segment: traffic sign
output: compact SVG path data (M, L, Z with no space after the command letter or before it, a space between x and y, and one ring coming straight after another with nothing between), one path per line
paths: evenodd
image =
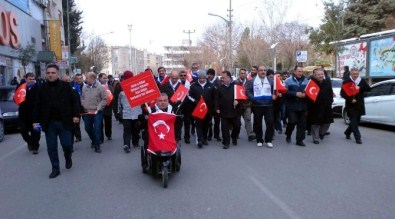
M307 51L303 51L300 50L296 51L296 61L299 62L306 62L307 60L308 54L307 56Z
M78 62L78 58L74 56L71 56L70 59L70 63L77 63Z

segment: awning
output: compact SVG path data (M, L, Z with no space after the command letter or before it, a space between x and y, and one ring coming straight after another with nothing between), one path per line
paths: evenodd
M38 51L37 57L37 61L40 62L49 63L55 61L56 61L56 57L54 53L55 52L49 51L40 51L39 53Z

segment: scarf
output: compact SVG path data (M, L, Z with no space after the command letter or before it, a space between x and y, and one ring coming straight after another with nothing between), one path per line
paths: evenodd
M172 87L175 92L177 86L180 82L180 80L178 80L174 85L170 79L169 82L169 83Z
M271 86L266 76L263 80L258 76L256 77L255 78L253 83L254 99L255 101L262 100L271 100L272 98Z
M171 113L172 111L172 106L169 104L167 108L167 112L166 110L167 113ZM156 112L165 112L163 111L160 109L159 108L155 103L155 106Z
M358 78L356 80L352 80L354 79L350 76L350 79L356 84L354 85L359 85L359 83L361 82L361 78L359 75Z

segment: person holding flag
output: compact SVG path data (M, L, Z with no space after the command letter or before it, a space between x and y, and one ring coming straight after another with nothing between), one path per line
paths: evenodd
M216 112L221 118L221 130L223 139L222 144L223 142L223 149L228 149L230 144L230 139L232 139L232 144L237 146L237 138L240 132L241 123L240 119L241 115L241 110L239 100L236 99L235 92L235 84L231 82L231 73L226 70L222 72L222 79L223 83L218 87L215 97L215 106ZM232 127L231 135L230 132L230 127Z
M36 100L35 100L38 89L38 86L35 80L35 75L30 72L25 75L26 84L20 84L16 89L14 96L18 96L18 92L19 93L24 96L24 100L19 104L18 113L18 119L20 132L24 141L27 143L28 150L34 154L38 154L38 150L40 145L39 143L41 135L41 132L33 130L32 122L32 115L31 111L33 108Z
M186 97L180 107L181 112L183 115L184 136L184 141L186 144L190 144L191 127L194 131L195 128L194 123L194 118L192 117L192 113L195 105L191 100L189 96L189 92L188 92ZM180 80L181 84L189 90L191 85L187 78L188 76L188 72L184 70L179 71Z
M104 141L104 135L105 134L108 140L112 140L112 108L113 92L113 88L112 86L108 84L108 76L104 73L100 73L98 76L100 84L105 88L107 96L107 103L103 110L103 122L102 126L104 127L104 132L103 134L103 130L102 128L101 135L101 143L105 142Z
M249 141L252 141L256 139L255 133L253 132L251 119L252 113L251 108L252 104L251 100L247 98L245 99L239 99L241 111L241 115L244 120L245 128L248 138ZM244 90L244 95L245 93L245 86L248 80L247 77L247 70L243 68L242 67L239 71L239 76L235 81L235 85L242 86L241 88ZM254 67L251 68L254 69Z
M266 76L266 71L265 66L259 66L257 76L251 80L247 82L245 87L247 96L252 102L252 111L254 115L253 130L256 135L257 145L258 147L262 147L265 141L267 147L272 148L273 146L272 141L274 132L273 101L277 97L273 93L273 80ZM263 140L262 119L264 118L266 126L265 137Z
M207 73L203 70L199 70L198 77L198 81L192 84L189 91L190 100L195 103L195 108L192 114L195 118L196 124L197 144L200 149L204 145L208 145L208 129L211 118L211 113L214 109L215 93L215 88L207 79Z
M361 134L358 128L361 116L365 114L364 93L371 90L371 88L366 81L359 76L359 70L356 68L352 68L351 71L350 76L347 80L343 81L343 83L340 94L345 100L345 109L350 119L350 123L344 133L346 135L346 139L350 139L350 135L353 134L357 144L362 144Z
M170 79L160 87L160 91L167 94L167 95L170 100L170 104L176 114L181 114L181 111L179 109L185 97L188 93L188 89L183 85L181 83L179 74L176 70L172 70L170 74ZM182 119L181 117L177 117L175 123L175 130L176 140L178 144L181 139L182 127Z
M318 68L313 70L313 74L310 80L315 82L316 88L309 88L309 86L306 86L306 95L311 91L316 92L315 99L309 98L308 105L308 110L307 119L311 126L311 134L314 144L319 144L319 139L323 140L324 137L330 126L330 123L334 122L332 110L333 95L333 91L332 87L331 82L325 79L324 72L322 68Z
M303 67L299 66L295 66L294 70L293 75L287 78L284 82L287 89L286 98L286 107L288 114L288 122L285 133L287 143L291 143L291 136L295 126L297 126L296 137L296 145L303 147L306 145L303 141L305 139L306 123L306 119L307 103L306 96L304 92L308 82L306 78L303 74Z

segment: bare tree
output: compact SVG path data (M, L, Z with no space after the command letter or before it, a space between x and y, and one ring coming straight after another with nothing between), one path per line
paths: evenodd
M35 45L33 44L28 43L25 47L19 46L15 51L15 52L18 56L18 58L20 62L23 67L24 72L26 75L26 66L32 61L33 55L34 57L36 53L35 49Z
M95 66L96 71L95 72L95 73L99 73L103 68L107 67L110 60L110 57L109 50L103 39L99 37L94 37L89 43L86 52L87 57L88 55L89 61L89 65L91 66Z

